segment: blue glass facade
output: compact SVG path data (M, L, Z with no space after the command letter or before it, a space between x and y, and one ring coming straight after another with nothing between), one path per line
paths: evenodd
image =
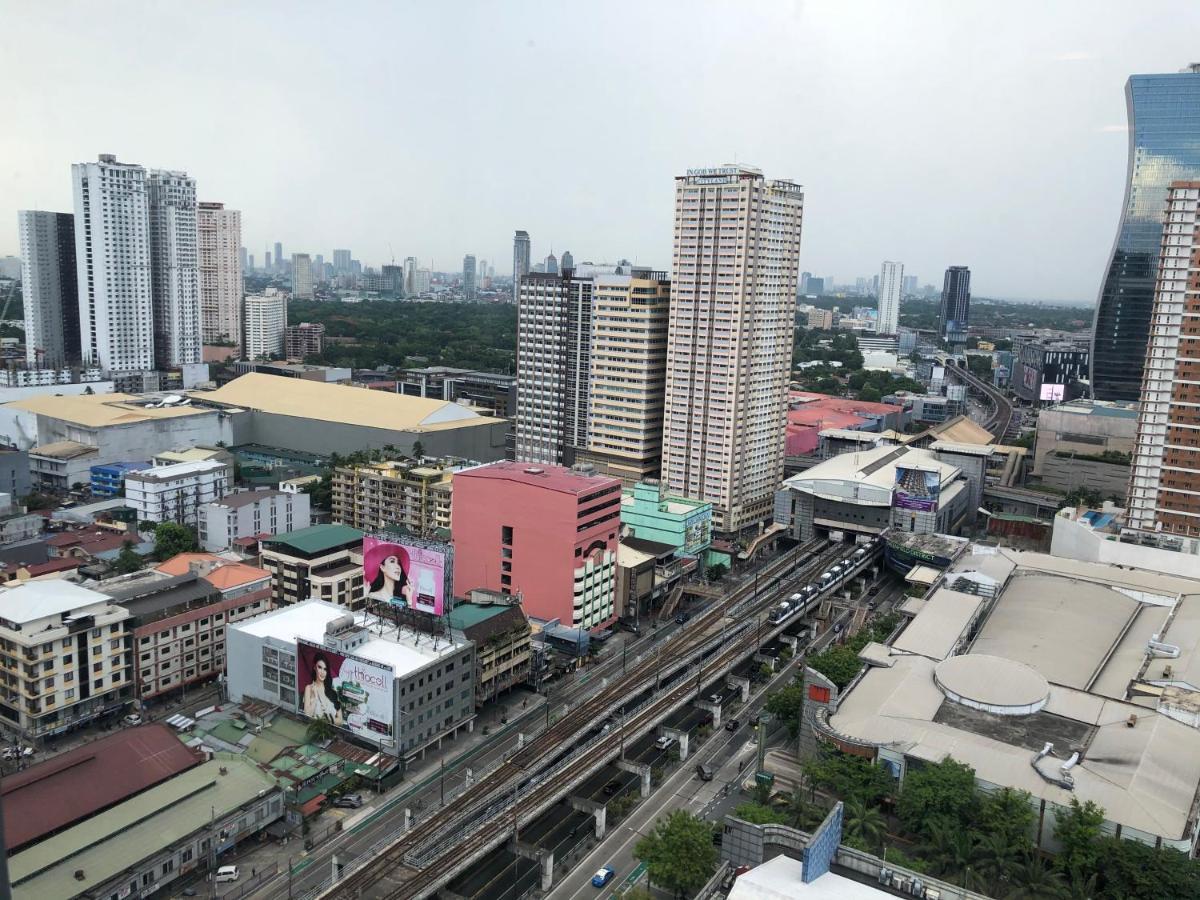
M1093 394L1097 399L1135 401L1139 399L1149 329L1167 189L1173 180L1200 180L1200 70L1190 69L1182 73L1132 76L1126 86L1130 138L1127 184L1121 220L1108 267L1101 288L1095 316L1092 359Z

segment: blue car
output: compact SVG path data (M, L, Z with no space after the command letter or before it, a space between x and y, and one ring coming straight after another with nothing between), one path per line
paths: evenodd
M596 872L592 879L592 885L598 888L602 888L614 877L615 873L614 869L610 866L606 865Z

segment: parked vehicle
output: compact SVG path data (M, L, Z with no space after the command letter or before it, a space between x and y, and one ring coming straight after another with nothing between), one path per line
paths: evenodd
M615 875L615 871L610 865L606 865L595 873L592 879L592 885L599 888L603 887L609 883Z
M359 794L344 794L334 800L332 806L336 808L355 809L360 808L363 804L363 797Z
M222 866L217 869L215 881L219 883L226 882L236 882L240 876L240 871L237 865L232 865L228 866Z
M136 726L142 724L143 719L141 715L137 713L132 713L125 716L122 721L126 726Z

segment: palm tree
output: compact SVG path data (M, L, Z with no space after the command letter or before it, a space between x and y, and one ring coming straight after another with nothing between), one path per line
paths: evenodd
M1014 869L1020 865L1023 855L1021 849L1002 833L993 833L979 836L972 857L973 864L978 873L993 887L993 892L998 894L1002 886L1009 878Z
M950 826L944 823L937 823L930 832L930 858L938 874L960 883L970 869L974 847L974 836L971 832Z
M1033 855L1025 864L1017 867L1012 873L1013 886L1005 896L1005 900L1058 900L1069 896L1062 874L1046 865L1044 859L1038 855Z
M859 800L849 800L844 805L844 827L847 834L862 841L872 848L879 848L886 833L886 820L878 807L867 805Z
M1072 867L1069 877L1069 882L1067 894L1071 900L1090 900L1097 896L1097 889L1098 873L1094 872L1085 877L1081 869L1077 867Z
M319 744L337 735L338 731L330 722L322 719L315 719L309 722L306 731L306 740L310 743L315 744Z

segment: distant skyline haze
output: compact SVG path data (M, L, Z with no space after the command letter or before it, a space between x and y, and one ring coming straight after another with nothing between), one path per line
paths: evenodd
M0 254L18 254L17 209L72 211L70 166L107 153L147 167L184 170L197 181L197 198L241 211L245 247L260 261L277 240L290 252L330 255L341 247L373 267L414 255L425 268L459 272L465 253L501 263L497 274L509 274L514 229L530 232L532 260L569 248L578 262L629 260L663 269L670 267L674 178L689 169L738 161L805 186L802 269L848 282L877 273L883 260L898 260L924 284L938 285L947 266L968 265L975 295L1094 303L1121 209L1127 149L1124 84L1131 73L1173 72L1200 58L1200 3L1018 2L995 6L924 2L634 3L288 4L268 2L241 7L111 2L101 17L81 1L31 5L1 0L0 76L8 87L0 116Z

